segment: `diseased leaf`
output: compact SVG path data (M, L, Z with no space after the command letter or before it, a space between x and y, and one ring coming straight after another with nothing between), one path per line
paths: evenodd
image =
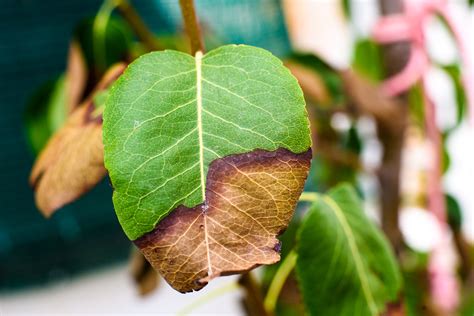
M86 61L84 55L78 42L73 40L70 45L68 55L68 61L66 73L66 89L67 93L66 98L66 102L68 113L72 112L80 103L82 99L86 87L88 75L88 71Z
M134 248L130 260L130 271L135 283L138 292L141 296L145 296L151 293L156 289L159 284L159 279L158 272L154 270L150 263L147 261L143 255L138 249Z
M154 52L137 59L111 89L104 115L105 162L115 190L113 199L117 215L126 234L142 250L146 257L174 288L182 292L200 289L212 278L224 274L246 271L258 265L273 263L279 260L276 237L288 224L307 175L311 156L309 129L303 96L295 79L276 57L261 49L247 46L228 45L218 48L203 56L199 52L195 57L175 51Z
M353 189L347 185L343 185L331 190L328 195L323 195L314 202L299 232L298 256L296 269L307 310L312 315L365 316L369 315L378 316L386 309L386 304L395 301L398 297L401 285L401 278L388 243L381 233L365 215L361 207L361 203Z
M35 199L37 206L45 216L49 217L55 210L76 199L93 187L103 178L106 172L103 163L102 126L101 115L92 116L95 107L91 96L72 113L63 126L55 133L37 159L30 175L30 184L35 188ZM114 81L123 71L125 65L116 65L104 77L96 89L104 89Z

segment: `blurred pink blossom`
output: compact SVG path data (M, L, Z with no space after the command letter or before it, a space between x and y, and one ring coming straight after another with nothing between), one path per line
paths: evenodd
M424 26L429 19L435 16L439 16L444 19L452 34L458 47L461 60L463 72L462 79L470 109L471 119L474 123L474 77L472 65L469 54L464 35L460 32L450 13L446 0L408 0L404 1L405 9L404 13L391 15L381 18L376 25L373 33L374 39L380 43L390 43L402 41L409 41L411 44L411 53L407 65L399 73L388 79L384 82L383 87L384 91L389 95L393 96L406 91L426 75L430 62L426 47Z
M443 315L453 315L460 302L459 285L456 275L456 261L451 244L451 240L448 228L445 225L442 239L434 249L430 256L428 271L429 271L432 300L436 307L440 309L443 313Z

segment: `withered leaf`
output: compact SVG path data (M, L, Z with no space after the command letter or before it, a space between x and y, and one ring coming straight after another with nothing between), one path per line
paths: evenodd
M30 183L34 188L36 205L45 216L49 217L60 207L76 199L96 185L105 175L106 171L104 167L103 160L102 125L101 115L97 116L92 115L95 107L91 96L73 112L62 127L54 134L38 157L33 167L30 177ZM122 63L110 69L98 85L96 91L104 89L119 77L125 67Z
M271 264L279 261L279 241L276 237L287 227L309 171L311 151L296 155L283 148L273 152L258 150L244 154L229 156L212 162L208 172L206 188L206 201L192 208L180 206L159 223L155 230L136 240L135 244L139 247L150 262L176 290L183 292L200 289L212 278L225 274L242 273L262 264Z
M148 262L140 251L134 248L131 255L130 260L130 271L135 283L137 290L140 295L145 296L153 292L157 287L159 283L159 277L158 272L154 270L150 263Z
M301 87L304 92L306 97L311 99L311 101L316 102L323 105L328 105L331 101L331 97L329 92L320 74L310 68L298 63L291 61L287 61L285 64L297 79Z
M66 84L67 98L66 103L69 114L80 104L82 98L86 87L88 75L88 71L87 66L84 55L78 42L73 40L70 45L68 55L68 59L66 75Z
M277 235L287 227L307 175L311 156L308 120L303 95L297 81L279 59L262 49L243 45L226 45L204 54L199 52L194 56L174 51L152 52L134 61L110 90L104 114L105 163L114 187L114 206L119 220L127 236L136 243L151 263L175 289L185 292L199 289L216 276L246 271L260 264L269 264L279 260Z

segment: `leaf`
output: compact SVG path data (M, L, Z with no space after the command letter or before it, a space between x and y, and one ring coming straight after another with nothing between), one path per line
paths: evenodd
M66 74L66 88L65 86L67 92L66 101L68 112L69 113L79 105L82 99L86 87L88 75L88 71L84 55L78 42L73 40L70 45L68 55L68 60Z
M332 101L328 90L323 80L319 74L312 69L296 62L289 61L285 63L285 66L289 68L291 72L297 79L303 91L304 91L305 97L318 104L327 106Z
M103 35L101 33L101 39L103 39L102 46L98 48L93 47L95 43L94 38L94 19L86 19L79 23L74 32L74 39L80 45L89 71L89 75L99 78L104 72L107 69L117 62L125 61L128 55L132 45L132 32L129 26L120 18L116 16L112 16L107 20ZM99 56L96 52L100 52Z
M456 129L461 124L463 120L466 116L467 110L467 101L463 85L461 79L461 71L459 65L453 64L454 65L449 65L441 67L452 80L455 91L456 106L457 114L456 121L455 125L449 128L446 132L449 133Z
M106 172L103 162L102 127L101 117L91 116L95 107L91 96L72 113L63 126L55 133L39 156L34 165L30 177L30 184L34 187L36 205L47 218L56 210L66 204L76 199L93 187L103 178ZM103 89L117 78L124 69L124 65L117 65L109 71L96 89Z
M279 254L274 248L278 241L276 237L288 224L307 175L311 156L308 120L302 93L295 79L276 57L261 49L239 44L219 47L203 56L199 53L195 57L175 51L154 52L143 56L132 63L110 91L104 115L105 162L115 190L113 199L118 218L127 236L134 241L152 264L174 288L182 292L200 289L211 279L222 274L238 273L262 264L270 264L279 260Z
M65 83L64 76L59 76L56 80L48 82L39 87L28 100L24 117L26 132L30 146L35 154L39 153L46 144L48 140L55 131L60 128L66 119L65 94Z
M334 103L341 102L343 93L342 88L342 82L339 73L332 67L322 59L318 56L311 54L292 54L289 59L289 62L293 62L299 64L304 67L308 70L312 70L323 80L326 87L329 92L330 96Z
M355 45L353 60L352 65L354 70L364 76L374 81L380 81L383 77L382 68L383 70L380 47L375 42L367 38L358 40Z
M158 273L154 270L150 264L145 258L141 252L134 248L129 261L130 271L136 286L138 292L141 296L145 296L151 293L158 287L159 283L159 278Z
M354 190L349 185L343 185L335 188L319 198L313 203L299 233L298 259L296 269L307 310L312 315L347 315L354 316L381 315L385 308L385 304L397 299L401 284L401 278L388 243L382 234L364 214L359 200Z
M463 219L463 215L461 207L458 201L453 196L449 194L445 194L446 204L447 213L448 217L448 223L451 228L453 232L460 232L462 227Z

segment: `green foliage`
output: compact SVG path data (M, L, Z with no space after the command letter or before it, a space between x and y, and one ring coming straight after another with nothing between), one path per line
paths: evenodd
M54 80L46 83L36 90L32 96L28 100L24 117L26 132L29 143L35 154L39 153L53 133L61 127L67 116L66 109L66 93L64 76L63 75Z
M379 46L376 43L369 39L362 39L356 42L354 50L353 63L352 65L355 71L361 74L374 81L380 81L382 78L382 69L381 54Z
M376 226L367 218L362 209L361 202L352 188L347 185L341 185L332 190L328 194L317 198L313 204L299 232L298 260L296 265L296 269L305 304L309 313L313 315L348 315L353 316L380 315L385 309L386 303L396 300L400 293L401 279L395 260L388 243Z
M132 47L132 32L129 26L118 17L112 16L107 21L104 34L94 34L94 19L87 19L78 24L74 33L74 37L80 45L83 51L88 69L93 69L98 78L102 74L113 64L126 59ZM98 45L102 47L93 48Z
M344 13L347 18L351 18L352 12L351 1L349 0L342 0L342 6Z
M446 205L448 217L448 222L452 230L458 233L461 229L463 218L462 211L460 206L457 200L451 195L450 194L446 194L445 199L446 197Z
M458 127L466 115L467 111L467 101L463 85L461 79L461 73L460 66L456 64L452 65L443 66L442 69L448 74L452 81L455 89L456 107L457 113L457 117L455 126L451 127L448 131L449 132Z
M416 125L421 127L425 125L424 118L424 112L425 112L423 100L422 91L420 85L415 85L410 89L408 93L409 109L411 117L413 121Z
M155 52L143 56L132 63L110 91L104 114L105 163L114 187L114 204L120 223L130 239L135 239L152 230L159 221L180 204L192 207L204 201L204 186L209 165L215 159L229 155L249 152L255 149L273 150L285 148L295 153L305 152L310 146L309 128L303 95L296 80L278 59L263 49L247 46L227 45L209 52L203 57L190 55L174 51Z

